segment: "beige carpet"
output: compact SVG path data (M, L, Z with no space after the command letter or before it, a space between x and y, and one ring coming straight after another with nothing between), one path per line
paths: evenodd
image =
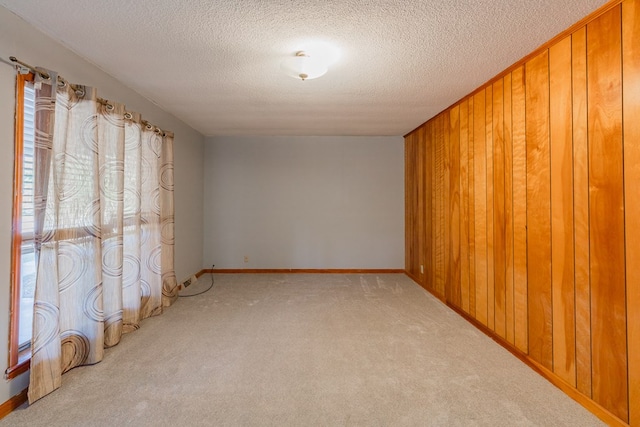
M144 321L140 330L126 336L120 345L108 351L104 361L92 367L77 368L64 376L62 388L26 409L20 409L0 421L1 426L468 426L589 426L602 424L591 414L403 275L271 275L216 275L214 288L201 296L181 299L161 316ZM188 292L206 288L211 281L204 275Z

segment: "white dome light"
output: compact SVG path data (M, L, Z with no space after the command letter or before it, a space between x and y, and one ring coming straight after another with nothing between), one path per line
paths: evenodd
M285 59L281 64L281 68L284 73L294 78L303 80L318 78L325 74L328 70L326 63L320 59L310 56L304 51L298 51L295 56Z

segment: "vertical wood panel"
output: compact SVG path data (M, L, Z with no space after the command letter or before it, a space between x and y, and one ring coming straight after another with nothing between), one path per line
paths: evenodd
M512 133L513 155L513 225L514 239L513 246L514 268L514 337L516 347L525 353L528 353L528 304L527 299L528 295L527 272L527 215L526 180L527 176L526 163L525 112L524 67L519 67L512 72Z
M573 140L574 174L574 219L575 295L576 319L576 375L578 390L587 396L591 398L591 325L589 239L589 199L588 164L587 103L586 36L586 27L572 34L572 56Z
M442 299L444 298L445 278L445 222L444 199L445 171L444 134L444 114L439 114L436 119L435 123L436 127L436 169L437 173L436 200L437 209L436 230L436 295Z
M548 51L544 51L526 64L526 122L527 196L527 230L528 248L527 252L528 266L528 303L529 355L548 369L553 370L552 330L551 274L550 170L549 145L549 92Z
M486 86L486 93L485 127L486 133L485 137L486 149L486 210L487 214L486 229L487 253L487 325L489 329L494 330L495 319L494 314L495 299L494 294L495 290L494 277L494 234L493 230L494 220L493 187L494 183L493 176L493 86Z
M499 336L506 339L506 228L505 205L505 187L504 120L504 96L503 91L504 83L502 78L493 84L493 105L492 109L493 121L493 206L494 283L494 330Z
M474 165L474 151L475 147L474 140L474 97L470 96L468 100L469 104L469 128L468 151L469 205L469 216L470 220L469 227L469 314L476 319L476 272L475 253L476 249L475 242L475 186L474 182L475 178Z
M451 238L450 234L451 228L450 205L450 153L451 149L450 144L450 117L451 109L441 112L442 120L442 136L443 158L443 173L442 204L443 220L442 224L443 230L443 242L442 247L444 264L443 267L443 284L442 293L447 301L452 301L452 285L450 281L451 275L451 260L450 256Z
M573 211L573 161L572 128L571 36L569 36L551 47L549 51L550 104L551 181L552 253L553 350L553 364L555 373L574 387L576 383L575 370L575 311L574 266Z
M424 234L425 246L424 257L421 261L424 265L424 274L422 286L428 289L432 289L432 279L431 275L432 269L432 258L433 246L431 242L432 234L432 224L433 220L431 208L431 195L433 190L432 183L432 167L433 169L431 149L433 142L430 137L431 124L427 123L422 126L423 136L425 141L424 152L424 179L425 183L424 206L425 229Z
M416 232L418 237L417 252L415 267L417 274L420 279L420 283L423 287L425 283L425 275L422 267L423 265L427 244L426 239L425 200L427 196L425 187L426 181L425 177L426 173L426 142L424 125L417 131L417 154L418 158L417 167L417 177L418 181L417 188L417 223Z
M448 264L449 272L449 277L448 281L451 288L451 302L458 307L462 306L461 295L461 282L460 278L461 274L460 253L460 140L460 106L458 105L450 109L449 114L449 212L448 216L449 220L449 260Z
M513 241L514 237L513 230L513 158L512 135L512 74L507 74L504 78L504 88L503 92L504 98L504 204L505 226L505 304L506 338L509 343L515 344L514 319L514 264Z
M588 117L589 153L590 272L591 276L592 382L594 400L625 421L628 419L627 385L625 273L622 126L621 37L621 8L618 6L587 25Z
M438 176L437 171L437 152L436 129L436 121L435 119L430 122L430 127L429 132L431 144L430 149L432 158L430 163L432 179L431 204L432 219L431 224L431 241L430 243L432 247L431 256L431 288L432 293L436 294L437 268L437 252L438 248L437 243L437 224L438 220L437 209L437 181Z
M461 301L461 307L466 313L470 313L469 308L469 224L471 220L469 213L469 188L468 165L469 133L469 101L466 99L460 103L460 109L459 113L460 119L460 210L460 277Z
M474 97L474 156L473 160L474 172L474 179L475 247L475 268L476 306L476 319L486 326L488 325L487 308L487 193L486 155L485 102L485 91L480 91Z
M640 216L640 193L637 188L640 181L640 1L626 0L622 5L622 21L623 73L624 81L623 90L624 132L625 212L627 284L627 324L628 356L629 408L629 425L640 426L640 268L640 228L637 223Z

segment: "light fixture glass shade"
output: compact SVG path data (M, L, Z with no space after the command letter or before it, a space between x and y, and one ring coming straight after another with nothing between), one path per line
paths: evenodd
M314 57L309 56L304 52L298 52L296 56L285 59L281 64L281 68L284 73L294 78L303 80L319 78L328 71L327 65L322 60L313 58Z

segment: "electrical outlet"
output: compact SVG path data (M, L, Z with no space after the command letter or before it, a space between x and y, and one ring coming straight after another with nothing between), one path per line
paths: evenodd
M192 282L192 278L188 278L190 279L185 280L183 283L184 288L186 288L191 285Z
M424 274L424 266L422 265L420 265L420 273L423 274Z
M248 263L249 261L249 257L245 255L244 258L244 263Z

